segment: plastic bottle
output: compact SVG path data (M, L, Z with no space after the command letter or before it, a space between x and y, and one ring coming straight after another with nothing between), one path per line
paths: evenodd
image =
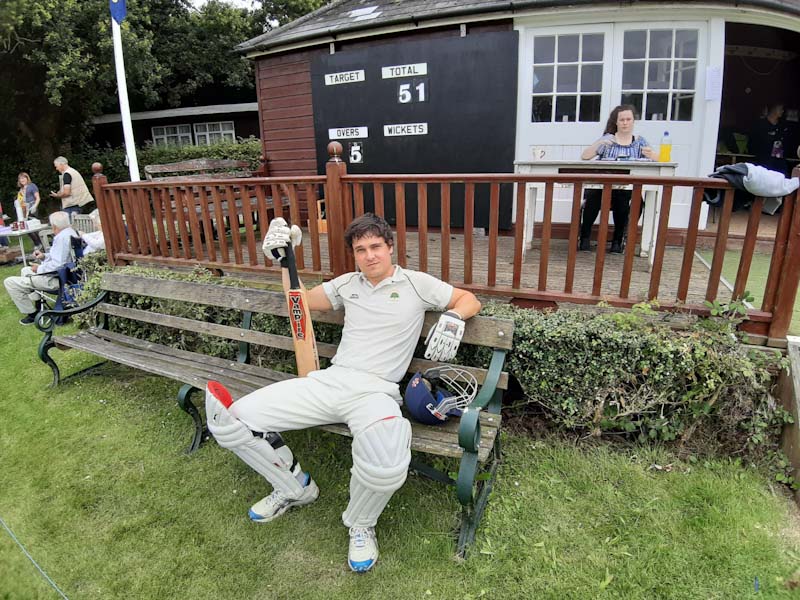
M661 140L659 152L659 162L671 162L671 152L672 144L670 136L668 131L665 131L663 136Z

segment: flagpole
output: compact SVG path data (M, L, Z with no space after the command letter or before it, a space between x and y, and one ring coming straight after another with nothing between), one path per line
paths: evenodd
M120 30L120 26L112 16L112 34L119 100L125 145L131 182L140 182L139 169L132 127L128 97Z

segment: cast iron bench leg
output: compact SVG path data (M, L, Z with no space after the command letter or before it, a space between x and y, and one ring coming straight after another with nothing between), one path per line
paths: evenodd
M180 408L192 417L195 427L194 435L190 446L187 450L187 454L190 454L197 450L200 446L208 437L208 432L204 425L197 409L190 399L191 394L196 391L200 391L199 389L189 384L184 384L180 389L178 393L177 402Z

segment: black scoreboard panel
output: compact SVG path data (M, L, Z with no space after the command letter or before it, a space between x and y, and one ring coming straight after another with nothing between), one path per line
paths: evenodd
M518 35L515 31L482 33L435 39L415 39L317 56L311 64L316 150L320 173L324 173L328 144L333 138L342 143L349 173L513 173L514 165L517 91ZM489 223L489 187L476 185L474 226L487 228ZM451 192L451 226L462 227L464 185L453 185ZM502 185L501 189L499 222L502 229L511 228L512 185ZM431 226L440 226L440 185L428 185L428 221ZM406 185L406 222L412 226L417 224L417 185ZM384 189L386 217L395 224L394 186L386 185ZM364 186L366 209L373 207L371 186Z

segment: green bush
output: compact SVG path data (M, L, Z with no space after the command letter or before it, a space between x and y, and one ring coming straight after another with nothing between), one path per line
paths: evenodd
M776 454L781 427L792 418L771 397L775 371L787 366L779 352L769 353L743 345L724 320L716 320L713 328L703 319L690 329L676 330L648 318L649 307L640 307L630 312L591 314L577 310L533 311L502 303L485 305L482 313L510 318L515 321L514 347L507 360L508 370L517 378L526 394L522 403L539 405L552 423L568 429L583 431L595 436L607 434L622 435L644 441L694 443L697 437L725 452L746 453L754 459L771 461L781 458Z

